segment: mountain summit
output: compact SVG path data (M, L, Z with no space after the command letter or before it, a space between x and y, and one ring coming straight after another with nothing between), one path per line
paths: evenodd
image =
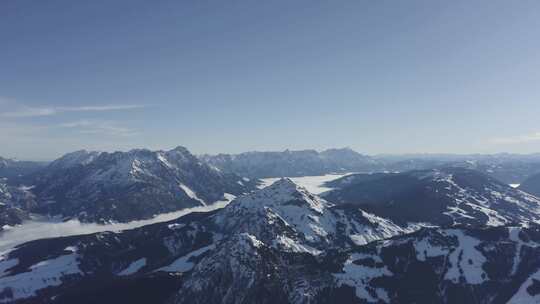
M67 217L76 217L84 221L127 221L152 217L155 214L174 211L181 209L209 204L226 199L227 195L240 195L256 189L256 182L243 178L231 173L224 173L200 161L185 148L179 147L169 151L153 151L142 149L114 153L79 151L67 155L53 162L33 178L36 186L33 190L38 198L38 212Z

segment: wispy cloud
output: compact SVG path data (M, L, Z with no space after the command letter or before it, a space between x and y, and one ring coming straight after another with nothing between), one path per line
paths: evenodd
M533 133L514 136L507 137L493 138L489 140L490 143L495 144L519 144L540 141L540 132L533 132Z
M79 120L60 124L59 127L64 128L74 129L78 132L84 134L94 134L116 136L132 136L137 134L136 130L120 126L116 123L111 121L87 120Z
M65 107L49 106L51 107L39 107L21 106L14 110L4 112L0 112L0 117L11 118L17 118L34 117L55 115L68 112L92 112L115 111L130 110L142 108L146 107L142 105L130 104L132 105L109 105L87 106Z

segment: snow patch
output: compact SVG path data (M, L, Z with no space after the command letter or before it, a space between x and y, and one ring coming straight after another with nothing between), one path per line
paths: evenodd
M206 252L215 248L215 245L208 245L210 246L203 247L188 254L175 260L174 262L167 266L160 268L155 271L176 272L186 272L191 270L195 265L194 263L190 262L190 258L197 257Z
M437 246L431 243L428 238L424 238L414 243L417 259L417 260L422 261L426 261L427 258L430 258L445 255L447 254L447 250L448 249Z
M345 263L343 269L343 273L332 274L336 277L340 286L344 284L355 288L357 297L364 299L368 302L375 303L389 303L390 301L387 293L384 289L371 287L367 284L373 279L385 276L392 276L392 274L386 267L386 266L378 268L355 264L353 261L364 258L371 258L378 262L382 262L378 256L367 256L364 254L358 254L356 253L351 255ZM374 290L373 294L367 289Z
M481 252L475 248L480 245L480 241L477 239L467 235L462 230L450 229L445 232L450 236L455 236L460 244L450 254L448 259L451 264L444 278L452 281L457 284L462 276L468 284L481 284L489 278L482 268L483 264L487 261Z
M540 281L540 270L539 270L528 278L520 287L518 291L513 296L507 304L535 304L540 303L540 294L534 295L534 296L528 293L527 289L533 284L533 280Z
M202 205L205 206L207 205L205 201L199 198L195 192L185 185L181 183L179 185L180 187L189 197L198 201L201 202Z
M64 278L69 275L78 275L82 274L78 264L78 257L75 253L68 255L63 255L53 259L42 261L31 266L28 272L24 272L13 275L5 275L0 278L0 292L9 295L13 295L9 298L5 297L0 299L0 303L10 303L13 301L36 296L36 292L42 289L53 286L58 286L62 284Z
M143 267L146 265L146 258L142 258L133 262L126 268L117 274L123 276L124 276L133 274L137 272Z

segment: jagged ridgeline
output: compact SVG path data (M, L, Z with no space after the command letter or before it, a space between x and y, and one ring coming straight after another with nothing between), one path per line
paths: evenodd
M169 151L132 150L128 152L107 153L80 151L68 154L50 164L31 178L34 185L32 191L38 200L37 205L32 211L43 214L58 215L65 217L74 217L86 222L128 221L149 218L157 214L180 210L186 208L207 205L249 192L256 189L257 182L231 173L225 173L201 161L182 146Z

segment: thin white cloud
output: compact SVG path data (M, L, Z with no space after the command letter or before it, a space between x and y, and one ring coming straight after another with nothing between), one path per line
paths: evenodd
M68 112L94 112L113 111L130 110L142 108L146 107L143 105L130 104L132 105L108 105L88 106L66 107L38 107L22 106L12 111L0 112L0 117L11 118L19 118L34 117L55 115Z
M109 136L132 136L138 134L135 130L117 125L115 122L107 121L82 120L64 123L57 125L62 128L76 129L79 133L86 134L111 135Z
M540 141L540 132L532 132L534 133L527 134L508 137L506 137L494 138L490 140L490 143L495 144L520 144L533 142Z

